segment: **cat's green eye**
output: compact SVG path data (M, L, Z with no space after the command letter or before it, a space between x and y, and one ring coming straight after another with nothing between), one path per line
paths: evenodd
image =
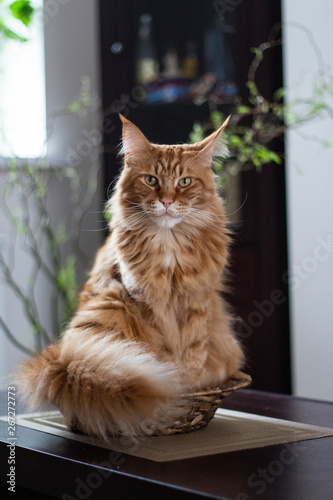
M178 185L183 188L186 187L187 187L192 183L192 179L188 177L185 177L183 178L178 181Z
M150 175L146 175L144 178L145 181L147 185L152 186L156 186L158 183L158 179L155 177Z

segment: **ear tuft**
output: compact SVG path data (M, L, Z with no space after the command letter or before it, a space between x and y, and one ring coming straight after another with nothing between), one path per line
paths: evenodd
M222 135L219 135L217 139L214 143L212 151L212 159L216 158L217 157L227 158L230 154L225 140Z
M124 115L119 114L123 126L122 131L122 146L119 154L124 154L126 158L140 155L146 151L150 148L150 144L144 135L137 126L123 116Z

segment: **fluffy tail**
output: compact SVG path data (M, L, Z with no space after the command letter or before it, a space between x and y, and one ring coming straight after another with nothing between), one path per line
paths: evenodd
M151 434L158 428L163 427L182 414L184 410L180 396L183 390L177 371L171 365L160 362L138 344L126 341L92 337L84 339L82 334L82 340L77 338L67 338L60 344L50 346L35 358L24 363L20 373L18 383L21 395L26 401L30 410L46 404L54 404L61 410L68 426L84 433L104 437L120 433L127 436Z

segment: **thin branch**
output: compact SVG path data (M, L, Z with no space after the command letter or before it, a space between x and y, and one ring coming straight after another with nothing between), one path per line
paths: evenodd
M19 349L30 356L34 356L35 352L26 347L17 340L11 332L7 326L4 321L0 315L0 324L4 333L11 342L12 343Z
M268 50L272 48L277 46L281 46L283 40L279 39L278 40L274 40L265 42L259 45L259 46L256 50L257 52L249 68L248 73L248 81L253 82L255 82L256 73L264 57L264 53Z
M24 308L25 313L27 317L36 331L38 330L47 340L48 338L47 334L45 330L42 326L38 318L38 314L33 300L24 293L24 292L14 279L12 274L5 261L3 257L0 252L0 266L3 270L5 280L10 287L14 292L21 302Z

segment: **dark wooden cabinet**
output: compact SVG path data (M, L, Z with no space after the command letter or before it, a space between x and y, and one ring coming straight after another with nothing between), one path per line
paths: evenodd
M236 83L240 93L246 98L245 84L248 69L253 57L250 49L269 39L271 28L281 20L280 1L272 0L268 1L251 0L232 2L197 0L166 0L162 3L151 0L100 0L101 46L104 121L104 145L105 199L110 193L110 188L121 164L121 159L117 156L121 132L120 121L116 113L121 112L140 127L152 142L169 143L186 142L195 121L204 121L209 115L208 103L198 106L190 102L179 102L150 106L143 101L142 88L135 83L134 68L139 16L148 11L152 16L155 28L154 35L157 50L160 55L165 41L170 38L180 52L188 39L196 39L198 51L199 73L204 71L203 39L205 33L213 19L225 14L235 27L232 50L236 72ZM254 389L286 393L290 392L290 376L288 287L283 278L287 265L286 220L284 167L267 165L260 174L254 171L244 172L241 177L242 200L246 200L241 213L241 220L234 229L235 234L231 265L231 293L229 298L236 312L244 321L237 326L239 335L244 344L248 362L246 369L252 375ZM277 48L265 60L258 73L258 82L265 95L271 95L274 90L282 85L282 73L281 50Z

